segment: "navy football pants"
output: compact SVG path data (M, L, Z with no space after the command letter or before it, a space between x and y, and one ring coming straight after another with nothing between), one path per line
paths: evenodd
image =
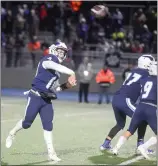
M53 126L52 122L53 120L54 112L51 101L45 100L39 96L37 96L33 94L29 93L28 98L28 102L26 107L24 119L22 125L23 128L26 129L30 127L35 119L38 113L39 113L42 123L43 129L48 131L52 131Z
M132 117L134 112L135 112L136 108L135 103L133 103L130 99L125 97L126 96L120 95L114 95L112 102L112 106L114 111L115 118L118 126L122 129L125 127L126 120L126 116Z
M157 108L153 106L147 104L141 103L140 103L137 108L134 114L133 115L132 119L130 123L130 125L128 130L131 134L135 134L134 133L138 127L139 125L142 121L146 121L156 135L157 135L157 117L156 112Z

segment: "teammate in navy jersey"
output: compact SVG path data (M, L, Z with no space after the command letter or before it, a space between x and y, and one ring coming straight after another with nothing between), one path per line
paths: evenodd
M52 100L53 100L57 98L56 92L59 91L70 88L76 85L76 79L74 71L62 65L61 64L66 57L68 50L67 46L62 42L58 42L58 43L54 45L54 44L49 47L49 55L42 58L39 63L37 69L37 71L32 83L32 88L26 93L24 93L28 95L28 102L27 104L24 118L18 122L14 128L9 132L9 135L6 140L6 147L9 148L11 147L13 140L18 131L30 128L37 115L38 114L39 114L42 122L44 133L44 139L47 146L49 160L60 161L60 158L58 158L54 149L52 139L53 120L54 112L52 105ZM60 74L58 73L63 73L69 75L68 82L65 83L60 85L58 79L59 81Z
M157 117L156 113L157 109L157 62L153 62L149 68L149 72L150 76L145 78L140 81L141 87L140 103L139 103L131 120L129 128L124 134L125 135L121 136L118 142L114 148L113 151L114 154L118 154L118 152L121 147L126 141L130 136L134 134L139 125L142 121L146 121L149 125L155 134L156 136L157 134ZM139 146L138 145L138 149L145 158L149 159L149 157L146 152L148 147L157 143L157 141L156 137L151 137L146 143Z
M140 95L140 88L141 90L140 84L140 80L144 78L148 77L149 74L148 71L149 64L155 59L150 55L142 55L138 60L138 67L134 69L132 69L128 76L121 87L120 88L114 95L112 103L112 106L113 108L116 121L116 125L111 129L103 144L101 145L100 150L110 150L111 148L111 141L119 131L125 127L126 120L126 116L132 117L132 116L136 109L136 102L138 99ZM143 143L143 141L147 125L144 121L139 127L138 130L138 134L137 147L138 145Z

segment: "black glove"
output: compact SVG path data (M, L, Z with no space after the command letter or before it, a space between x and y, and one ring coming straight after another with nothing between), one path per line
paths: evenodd
M57 95L56 94L52 92L53 93L40 92L41 97L45 99L48 99L53 100L57 99Z

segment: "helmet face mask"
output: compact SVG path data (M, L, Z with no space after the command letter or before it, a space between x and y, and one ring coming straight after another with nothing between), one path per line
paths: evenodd
M67 51L61 48L60 48L56 49L56 50L58 58L62 61L66 58Z
M49 47L49 53L54 55L57 56L58 59L61 64L66 57L68 50L67 45L66 47L65 43L60 42L55 45L54 44Z
M155 76L157 76L157 62L155 61L153 62L152 62L148 69L149 70L149 74Z

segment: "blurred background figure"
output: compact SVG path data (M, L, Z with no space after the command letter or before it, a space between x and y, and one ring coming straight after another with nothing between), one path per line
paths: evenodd
M13 27L14 23L13 25L14 19L12 13L12 11L10 10L8 10L6 15L5 18L6 16L5 29L5 33L8 33L6 34L11 35L13 32Z
M33 36L37 36L38 35L39 27L39 19L38 15L37 15L35 10L33 8L30 13L28 19L29 27L28 31L29 29L29 35L32 39Z
M80 20L80 22L77 28L77 31L79 39L83 42L81 43L86 43L87 42L88 34L88 28L89 28L85 18L83 16Z
M5 47L6 59L6 67L8 68L12 66L13 52L15 41L13 37L12 36L8 36L7 39Z
M125 70L123 71L122 78L124 82L130 72L131 70L134 66L131 61L130 63L129 61L128 66L129 67L125 68Z
M133 53L143 53L144 45L145 44L142 44L137 40L131 43L131 49Z
M112 83L113 84L115 82L115 78L114 74L106 65L106 63L101 70L97 73L96 78L96 83L99 84L99 97L98 104L101 104L103 99L103 95L105 94L106 99L106 103L109 104L110 102L109 91L108 91Z
M50 45L46 39L46 37L43 42L41 44L41 49L43 53L43 56L45 56L49 54L49 47Z
M15 56L14 63L14 67L17 67L18 66L18 62L20 62L23 52L21 51L23 51L23 47L25 46L23 35L24 34L20 34L16 37L15 44Z
M118 7L117 9L116 7L116 10L113 15L112 17L113 21L113 24L116 29L120 29L122 26L123 19L123 15Z
M37 36L33 36L33 37L29 43L28 44L28 48L30 52L32 60L32 67L35 68L36 68L36 62L37 64L36 60L36 56L38 56L37 53L38 50L40 49L41 45L40 41L37 40Z
M93 76L93 70L92 65L89 61L89 59L90 58L86 57L82 60L84 61L79 65L78 71L79 77L79 101L81 104L82 100L82 95L84 95L84 101L85 103L89 103L88 99L89 89L90 82Z

